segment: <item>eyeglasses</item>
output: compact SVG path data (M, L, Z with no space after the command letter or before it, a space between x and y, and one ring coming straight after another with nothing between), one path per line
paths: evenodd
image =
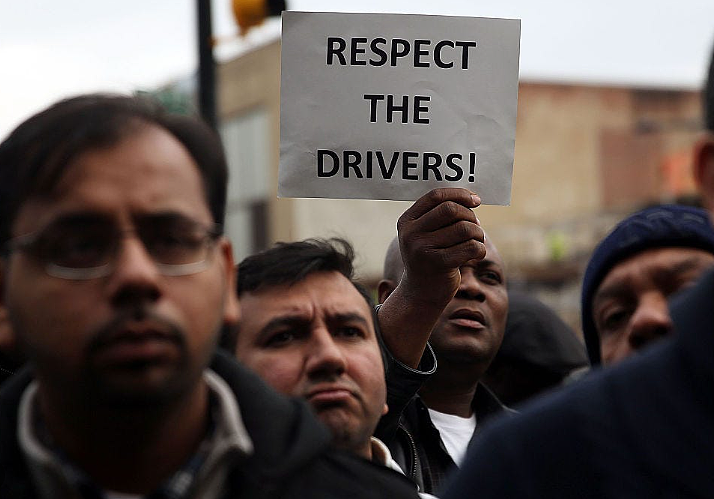
M139 238L161 274L168 276L181 276L199 273L209 266L215 243L222 233L220 225L216 224L209 227L181 215L171 214L147 215L136 218L132 229L122 230L104 216L80 214L68 216L53 222L39 231L17 237L8 242L4 249L5 255L17 251L23 251L41 263L48 274L55 277L73 280L86 280L108 276L114 269L117 256L121 247L121 242L127 234L134 234Z

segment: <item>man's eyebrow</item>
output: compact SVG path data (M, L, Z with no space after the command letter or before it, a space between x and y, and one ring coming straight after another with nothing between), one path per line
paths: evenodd
M703 266L706 267L714 265L714 262L708 261L704 261L701 256L697 255L692 255L682 260L675 263L675 265L670 268L662 269L671 274L676 274L690 270L696 269Z
M143 213L134 216L133 218L139 221L156 222L174 222L193 221L193 219L187 215L178 211L157 211L159 212Z
M288 314L279 316L273 318L264 325L260 330L258 334L258 338L261 338L275 330L284 327L289 327L302 326L310 323L310 319L300 314Z
M110 219L110 217L101 213L90 211L70 211L62 214L48 223L47 226L58 226L91 223L98 223L96 222L107 223Z
M493 259L484 258L477 263L471 265L467 265L464 267L470 267L475 270L493 268L491 269L497 270L505 274L505 266L498 261Z
M110 223L112 217L100 211L86 210L80 210L76 211L69 211L61 214L53 220L49 222L48 226L80 224L89 223ZM166 222L191 221L192 219L185 214L178 211L172 211L167 210L153 213L142 213L132 217L139 221Z
M341 313L329 314L327 319L332 322L358 322L370 328L370 323L364 315L356 312L339 312Z
M498 266L500 267L500 264L495 260L494 260L486 258L483 259L478 261L477 263L464 265L461 267L468 267L475 268L479 267Z
M655 280L658 281L669 279L682 273L699 268L704 263L699 256L693 255L678 261L671 267L663 267L655 270ZM624 297L628 294L627 286L618 281L598 290L594 295L592 301L593 306L599 301L604 299ZM710 263L709 265L705 264L705 267L710 265L714 266L714 263Z
M592 301L593 308L597 303L599 301L610 299L619 298L627 296L629 294L627 285L623 285L620 281L609 285L603 288L598 289L593 296Z

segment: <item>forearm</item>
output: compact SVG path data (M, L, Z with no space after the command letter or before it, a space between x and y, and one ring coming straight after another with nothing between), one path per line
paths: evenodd
M442 296L431 296L427 299L410 291L410 285L402 281L389 296L382 305L378 314L379 323L384 343L395 359L412 368L417 367L423 355L429 337L443 310L453 296L447 292Z

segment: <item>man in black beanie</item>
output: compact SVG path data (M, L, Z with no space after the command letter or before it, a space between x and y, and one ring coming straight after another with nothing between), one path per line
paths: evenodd
M582 289L581 311L583 332L591 364L612 364L622 360L647 345L671 333L672 323L667 306L668 296L693 283L709 268L714 265L714 229L705 210L688 206L664 205L641 210L623 220L596 248L586 269Z

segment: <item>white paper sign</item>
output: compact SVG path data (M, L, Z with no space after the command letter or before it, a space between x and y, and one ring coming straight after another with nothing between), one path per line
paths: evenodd
M434 187L465 187L479 194L484 204L509 205L516 129L520 20L415 15L318 13L287 11L283 13L281 95L281 145L278 196L283 197L309 197L414 200Z

